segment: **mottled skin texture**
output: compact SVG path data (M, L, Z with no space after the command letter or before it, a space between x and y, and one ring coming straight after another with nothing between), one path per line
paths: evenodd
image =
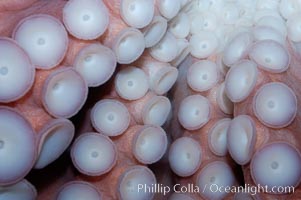
M246 100L235 104L233 116L223 113L216 104L216 94L218 86L225 80L223 74L218 83L209 91L198 93L208 98L212 107L210 120L204 127L194 131L187 131L180 125L177 119L178 108L182 99L189 95L198 94L188 87L186 79L187 69L196 59L189 56L179 67L180 75L173 89L167 95L172 103L172 115L164 126L171 143L174 139L184 136L192 137L200 143L203 156L201 166L194 176L183 178L179 177L172 173L168 165L166 154L161 161L149 167L156 173L158 183L171 186L176 183L186 184L195 183L196 175L207 163L218 160L228 163L236 173L236 184L254 184L250 171L250 165L238 166L231 158L229 154L224 157L215 156L208 147L208 132L215 122L223 118L233 117L243 114L251 115L256 125L257 137L254 152L267 143L278 141L286 141L301 151L301 112L298 111L296 118L289 126L279 129L268 128L258 121L252 110L252 103L256 90L266 82L277 81L287 84L296 94L299 106L301 99L301 70L300 66L301 60L300 52L293 51L290 43L287 44L291 58L291 63L288 71L278 74L272 74L259 69L259 75L255 88ZM38 188L38 199L45 200L52 200L61 186L70 180L83 180L94 184L102 192L104 199L117 199L116 192L118 179L123 172L131 166L141 164L136 160L131 152L132 138L141 124L141 110L149 96L153 95L150 91L144 98L131 102L121 99L114 90L114 80L112 79L104 85L97 88L90 89L88 101L77 116L72 118L78 134L93 130L89 117L91 108L99 100L105 98L111 98L119 100L126 104L131 114L131 123L129 128L123 135L112 138L117 147L118 155L117 163L109 173L98 177L88 177L79 173L72 165L68 151L56 162L42 170L34 170L26 177ZM0 4L0 35L10 37L16 24L22 19L32 14L44 13L52 15L60 19L62 18L62 9L66 2L62 0L54 0L50 1L42 0L29 0L15 1L3 0ZM21 99L8 105L20 110L31 123L37 132L52 118L46 113L41 104L41 92L43 83L48 75L57 68L45 71L37 71L34 87ZM69 35L69 44L67 53L61 65L71 65L76 55L81 48L96 41L111 47L115 37L122 29L128 27L121 19L119 11L120 0L111 1L104 1L110 12L110 25L104 34L95 41L85 41L77 39ZM258 194L259 199L301 199L301 185L295 189L295 194L285 195ZM135 64L153 61L146 53ZM162 200L167 198L161 195L156 195L155 199ZM192 194L193 199L203 199L197 194ZM232 199L234 194L229 194L225 199ZM209 60L216 61L216 56L211 56ZM115 73L119 71L121 66Z

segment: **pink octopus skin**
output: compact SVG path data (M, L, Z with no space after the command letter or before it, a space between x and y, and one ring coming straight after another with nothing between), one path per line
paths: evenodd
M80 7L82 0L55 0L51 1L33 0L2 0L0 4L0 37L17 45L31 71L27 81L28 85L21 93L8 100L0 96L2 127L0 134L0 158L4 158L11 163L15 163L11 157L18 158L16 153L28 146L24 154L28 159L19 159L27 166L8 166L0 161L0 197L20 198L43 200L85 198L108 200L139 200L192 199L196 200L243 199L301 199L301 113L300 109L301 93L301 53L299 31L301 5L300 1L271 0L241 1L153 0L90 0ZM0 61L0 83L9 84L9 78L19 78L21 74L13 74L18 68L12 65L14 57L7 56ZM47 19L58 25L56 30L49 31L33 26L24 27L24 23L39 17ZM244 191L236 192L212 192L209 188L216 186L238 188L264 186L267 190L254 193ZM139 184L147 188L170 188L168 192L149 190L139 191ZM56 52L38 51L43 45L58 48ZM48 42L54 38L62 42L54 47ZM24 129L24 141L16 140L13 136L23 133ZM54 58L46 65L47 57ZM11 137L6 131L12 131Z

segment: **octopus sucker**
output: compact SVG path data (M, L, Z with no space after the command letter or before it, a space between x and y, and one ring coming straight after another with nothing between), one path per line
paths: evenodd
M44 1L40 0L1 0L0 5L0 200L80 200L184 200L301 199L301 113L300 109L301 89L301 45L301 1L271 0L64 0ZM256 191L252 190L259 185L263 187Z

